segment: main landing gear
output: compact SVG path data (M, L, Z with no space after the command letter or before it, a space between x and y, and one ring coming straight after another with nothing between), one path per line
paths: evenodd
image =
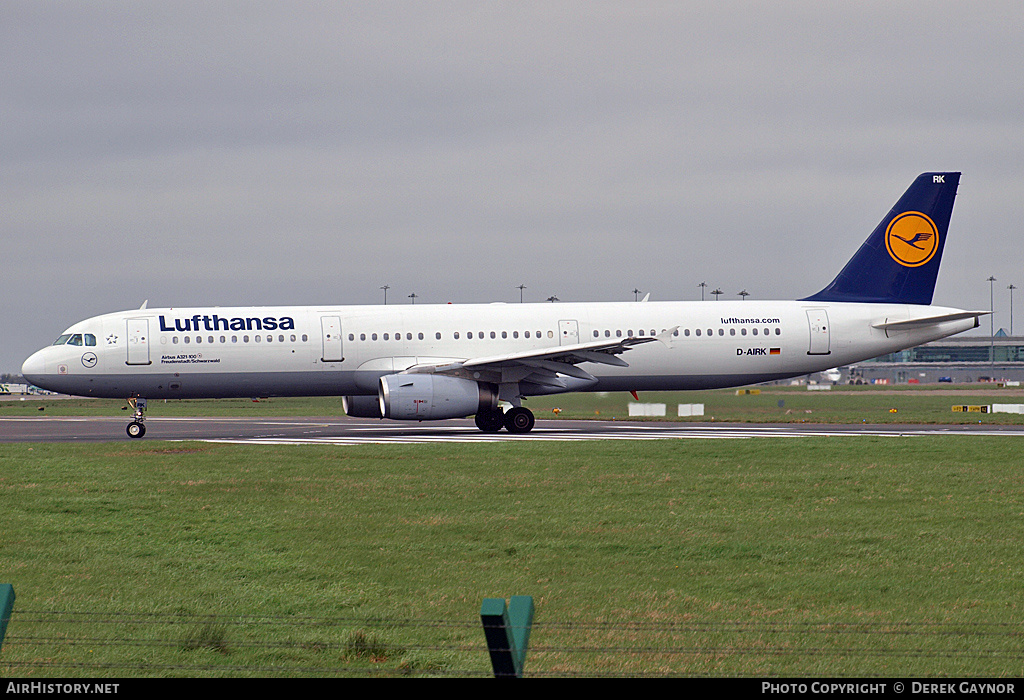
M503 427L511 433L518 434L527 433L533 429L535 422L534 414L528 409L521 407L514 407L505 412L500 409L496 409L492 411L481 411L475 415L475 423L480 430L486 433L498 433Z
M146 399L136 397L128 398L128 404L133 410L133 421L127 425L126 431L129 438L141 438L145 435L146 431L144 423L147 404Z

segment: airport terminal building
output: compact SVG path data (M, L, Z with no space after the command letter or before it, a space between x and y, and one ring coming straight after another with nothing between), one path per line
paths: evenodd
M949 338L886 355L843 368L843 383L880 383L897 384L950 382L955 383L1024 381L1024 336L1011 336L1000 330L993 336L965 336Z

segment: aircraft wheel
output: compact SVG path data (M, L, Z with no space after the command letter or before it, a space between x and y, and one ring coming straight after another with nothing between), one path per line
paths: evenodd
M141 438L145 435L146 429L144 424L137 421L133 421L126 428L127 435L131 438Z
M486 433L498 433L505 425L503 412L500 410L486 411L478 412L474 417L476 425L480 430Z
M519 434L528 432L533 429L535 422L534 416L530 410L522 407L518 407L510 410L504 414L504 421L506 429L511 433Z

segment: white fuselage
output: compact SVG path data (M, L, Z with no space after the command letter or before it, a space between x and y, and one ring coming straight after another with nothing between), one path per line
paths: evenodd
M918 305L789 301L663 302L199 308L140 309L103 315L77 323L63 333L64 343L43 348L26 361L22 371L32 383L52 391L95 397L206 398L377 394L379 377L421 367L626 337L660 336L660 340L632 347L620 355L628 367L597 363L579 364L596 382L567 377L564 388L546 388L532 392L702 389L744 385L821 371L945 337L975 327L975 316L897 331L874 327L888 322L955 314L958 309Z

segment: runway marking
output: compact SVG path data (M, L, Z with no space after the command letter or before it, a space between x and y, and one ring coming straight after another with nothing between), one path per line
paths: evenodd
M530 434L482 433L469 420L438 423L388 424L376 421L326 417L295 418L179 417L156 417L149 420L149 439L175 441L194 440L215 443L266 445L321 445L479 443L522 441L669 440L692 439L742 439L780 437L898 437L958 435L1024 437L1024 426L939 425L737 424L626 422L540 421ZM124 417L32 417L0 417L0 442L17 441L90 441L124 438L123 430L110 424L124 422ZM41 425L51 425L46 435L38 434ZM72 425L97 424L82 431Z
M505 433L482 433L473 428L454 428L440 432L435 428L422 428L433 432L418 434L405 428L397 435L394 428L359 428L350 431L368 433L364 435L291 437L269 436L246 438L210 438L201 441L216 443L264 445L324 445L347 446L371 444L489 443L519 441L663 440L684 439L748 439L762 437L789 438L824 437L909 437L950 433L932 429L910 430L871 430L840 432L831 432L818 429L795 429L783 427L739 428L724 426L720 428L702 428L696 429L632 428L602 432L573 432L558 430L535 430L527 435L516 435ZM1006 435L1006 431L980 431L962 434ZM389 429L392 434L381 434Z

